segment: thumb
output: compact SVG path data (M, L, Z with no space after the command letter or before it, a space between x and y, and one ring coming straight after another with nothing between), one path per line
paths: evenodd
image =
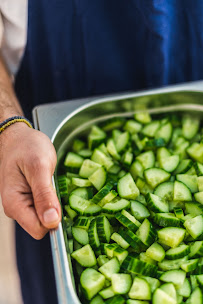
M60 204L57 197L56 192L52 185L52 173L48 167L40 167L37 176L34 174L31 179L29 183L31 187L34 203L35 209L40 221L45 228L51 229L57 227L61 219L61 209Z

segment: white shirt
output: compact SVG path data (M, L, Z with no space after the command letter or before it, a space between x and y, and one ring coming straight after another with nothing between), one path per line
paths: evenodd
M28 6L28 0L0 0L0 51L3 58L8 68L9 72L13 75L15 75L18 69L21 59L23 55L26 43L27 33L27 20L28 12L27 14Z

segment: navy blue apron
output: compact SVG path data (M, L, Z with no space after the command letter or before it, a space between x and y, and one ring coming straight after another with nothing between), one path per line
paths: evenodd
M102 94L156 87L173 83L203 79L203 0L194 1L188 0L183 1L171 0L77 0L29 0L28 23L28 34L26 50L16 80L16 92L27 117L31 119L31 110L35 105L63 100ZM35 241L17 225L16 230L16 241L18 268L20 275L24 303L34 304L49 303L57 303L50 244L48 235L41 241Z

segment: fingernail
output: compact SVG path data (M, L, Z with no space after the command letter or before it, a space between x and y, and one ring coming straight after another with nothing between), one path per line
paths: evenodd
M55 208L49 208L51 209L46 210L43 215L44 222L48 224L51 223L53 223L57 221L59 217L57 212Z

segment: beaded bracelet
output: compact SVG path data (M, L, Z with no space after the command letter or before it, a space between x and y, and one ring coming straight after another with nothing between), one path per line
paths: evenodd
M0 124L0 133L1 133L8 127L13 124L17 122L23 122L27 124L30 128L34 128L33 127L31 123L27 118L20 116L13 116L15 117L11 117L7 119L1 123Z

